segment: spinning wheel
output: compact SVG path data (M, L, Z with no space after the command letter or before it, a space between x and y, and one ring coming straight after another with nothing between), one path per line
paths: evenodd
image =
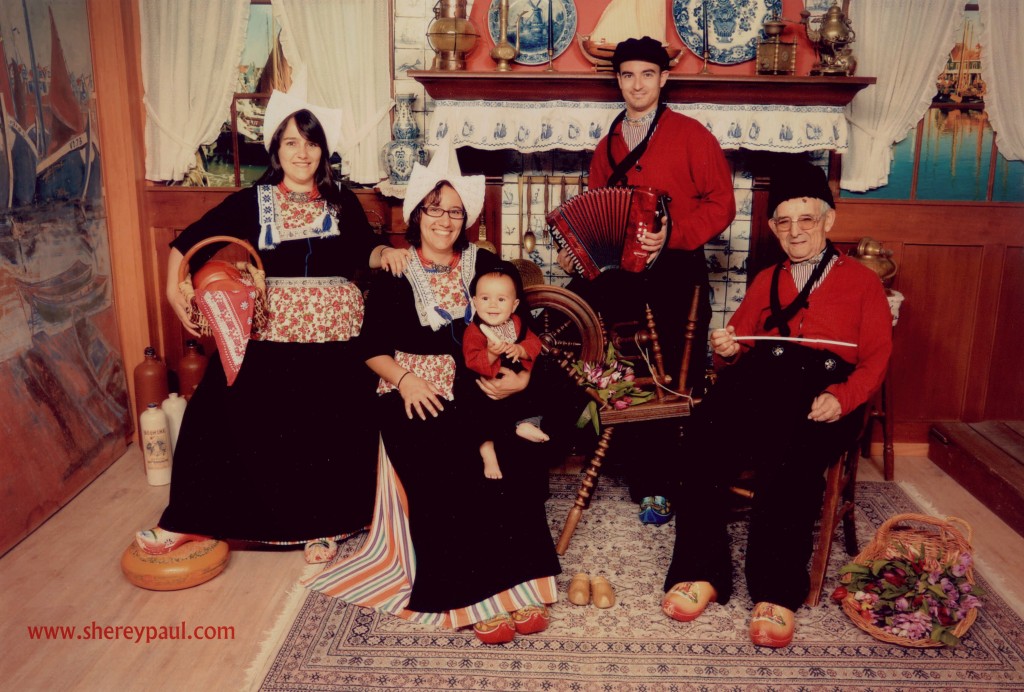
M654 388L655 396L653 400L619 410L598 399L601 434L582 476L581 485L556 545L556 553L564 555L574 532L594 492L615 426L624 423L683 418L690 415L693 402L689 389L680 384L675 385L680 391L665 393L661 388L672 381L664 371L654 318L651 309L647 306L644 324L639 325L644 344L650 344L655 356L648 384ZM579 296L568 290L552 286L532 286L525 289L526 298L535 316L534 321L545 352L559 361L560 366L581 385L583 380L572 372L572 365L577 358L590 362L604 362L606 338L597 315ZM685 332L683 357L678 382L684 384L692 349L702 288L696 286L694 290ZM607 337L618 344L626 339L615 333L614 325ZM592 389L587 392L596 397Z
M555 286L540 285L527 287L525 291L526 300L534 314L534 325L542 343L544 352L561 359L566 358L571 362L580 359L587 361L602 361L604 357L605 342L596 313L576 294L566 289Z

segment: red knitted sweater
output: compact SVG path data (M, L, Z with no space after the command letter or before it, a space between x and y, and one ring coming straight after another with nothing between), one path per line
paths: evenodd
M487 338L476 323L469 323L463 336L463 353L467 367L482 376L493 378L497 375L502 364L502 358L498 358L492 364L487 349ZM531 370L542 349L541 341L535 333L527 329L521 341L517 342L525 348L527 355L519 362L527 372ZM521 321L517 314L512 316L517 333L522 329Z
M830 350L856 367L847 381L827 388L838 400L845 415L867 400L881 384L885 376L892 347L892 317L882 284L875 273L850 257L841 256L820 286L810 294L807 308L799 311L789 323L792 337L834 340L856 344L856 348L822 344L803 344L809 347ZM777 330L766 331L763 326L770 313L770 288L774 266L760 272L748 289L739 308L730 321L738 336L779 335ZM798 293L789 270L788 259L780 277L779 296L782 306L790 304ZM741 342L741 354L757 342ZM716 357L716 365L726 365L725 360Z
M669 209L673 225L668 248L694 250L724 230L735 217L736 209L731 170L715 137L700 122L668 109L662 116L644 154L627 176L627 184L656 188L667 192L671 198ZM622 161L630 151L621 134L621 125L597 144L591 163L589 185L594 188L605 186L612 171L608 158L606 141L610 136L614 161Z

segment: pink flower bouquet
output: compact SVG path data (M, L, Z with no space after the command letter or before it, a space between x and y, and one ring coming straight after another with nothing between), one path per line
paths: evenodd
M623 359L611 343L607 348L606 355L603 363L578 361L573 365L573 370L582 380L582 384L596 394L597 399L617 409L624 409L630 406L645 402L653 397L654 392L642 390L635 385L635 374L631 362ZM594 426L595 432L599 432L598 404L596 399L590 401L577 422L578 427L582 428L589 422Z

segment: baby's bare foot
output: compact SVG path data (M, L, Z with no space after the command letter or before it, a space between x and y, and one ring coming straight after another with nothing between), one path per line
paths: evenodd
M502 475L496 454L493 441L487 441L482 443L479 450L483 461L485 477L491 479L502 479Z
M495 460L490 460L484 459L484 473L486 478L493 479L502 479L503 477L498 462Z
M550 437L534 424L525 422L518 425L516 429L517 435L532 442L544 442L549 441Z

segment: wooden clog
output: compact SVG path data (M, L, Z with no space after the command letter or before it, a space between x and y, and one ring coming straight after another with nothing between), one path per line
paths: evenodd
M595 607L604 609L613 607L615 603L615 594L611 584L604 576L598 576L591 579L591 599Z
M511 616L507 613L503 613L495 617L475 624L473 626L475 636L483 643L489 645L495 645L510 642L514 639L516 632L515 624Z
M577 573L571 580L567 589L567 595L569 602L578 605L584 606L590 604L591 594L591 584L589 576L584 573Z
M774 648L780 648L788 646L792 641L795 630L795 614L790 610L781 606L766 602L759 602L753 607L749 632L752 643L756 645Z
M664 613L672 619L682 622L688 622L693 620L703 613L708 603L713 602L717 599L717 594L711 583L704 581L682 582L675 584L663 598L661 606Z
M512 613L512 617L515 629L518 634L524 635L538 633L547 629L550 623L550 617L548 610L545 606L528 606Z

